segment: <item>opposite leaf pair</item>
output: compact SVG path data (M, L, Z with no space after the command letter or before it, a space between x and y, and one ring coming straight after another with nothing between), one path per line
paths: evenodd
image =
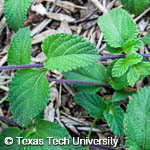
M142 62L143 58L138 54L133 52L141 48L143 42L135 37L138 35L138 30L136 24L129 14L121 8L118 8L111 11L107 14L99 18L98 23L100 27L103 32L107 45L107 49L110 53L117 54L125 53L126 54L126 58L124 58L120 59L115 62L114 63L112 70L112 77L120 78L121 77L125 75L127 79L128 85L132 86L140 79L144 76L149 74L142 73L143 68L140 66L145 66L145 69L149 70L150 63L146 62Z
M16 72L12 80L8 96L8 99L10 103L10 107L13 117L17 123L22 126L26 126L30 123L32 118L36 117L46 106L49 100L49 93L50 91L49 84L46 78L46 74L48 69L62 71L62 72L67 71L81 67L84 67L91 64L96 62L99 58L97 50L93 44L78 36L67 34L58 34L47 37L49 38L45 39L42 45L42 49L45 54L47 58L44 64L44 69L23 69ZM8 65L14 65L31 64L31 46L32 42L29 28L21 29L16 33L11 41L10 46L8 52Z

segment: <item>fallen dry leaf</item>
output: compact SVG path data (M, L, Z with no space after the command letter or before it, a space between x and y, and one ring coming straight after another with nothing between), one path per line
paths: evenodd
M55 20L60 21L74 22L75 22L75 19L67 15L62 14L60 13L56 13L49 12L47 13L47 17L48 17Z

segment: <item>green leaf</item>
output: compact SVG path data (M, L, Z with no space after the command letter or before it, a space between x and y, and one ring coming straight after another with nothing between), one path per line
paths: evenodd
M146 7L147 9L149 2L149 0L121 0L121 2L125 8L131 12L132 13L138 15L144 11Z
M111 10L111 11L103 16L99 17L98 22L98 24L102 31L104 35L104 37L106 41L110 46L115 48L119 48L123 47L124 42L130 39L135 39L138 33L138 32L136 24L130 15L129 13L124 10L120 8L118 8Z
M134 65L142 61L143 57L140 55L136 53L131 53L127 55L125 59L125 63L129 65L130 66Z
M94 64L83 68L79 68L79 69L64 73L64 77L68 79L69 80L75 80L91 82L98 83L107 83L106 71L104 66L99 64ZM95 93L101 89L101 87L90 85L84 85L78 84L74 84L75 87L79 90L84 92Z
M140 55L136 53L131 53L127 55L126 58L121 59L117 60L112 70L112 73L113 77L119 77L126 73L129 67L142 61L143 57Z
M6 19L7 22L10 27L15 31L16 31L23 26L24 22L25 22L27 13L32 1L33 0L5 0L4 3L4 12Z
M126 74L126 70L127 71L129 67L128 63L125 63L125 59L121 59L117 60L117 61L114 66L112 72L113 77L119 77L123 75L125 72Z
M127 41L126 41L123 46L123 48L126 54L130 53L134 51L136 51L141 48L142 44L142 41L137 39L131 39Z
M98 119L103 119L103 113L106 108L107 108L105 103L103 99L97 95L95 94L83 93L79 93L77 94L76 94L74 98L75 98L76 103L80 105L84 108L86 109L86 110L89 114L91 116Z
M135 65L136 71L137 69L140 74L145 76L150 75L150 63L148 62L141 62Z
M22 29L21 29L15 34L10 43L10 46L8 50L8 64L11 65L17 65L26 64L30 64L31 60L31 55L32 39L30 33L30 29L28 28L24 28Z
M124 111L118 106L111 109L107 110L104 111L105 120L106 119L111 130L115 135L122 136L124 135Z
M127 108L126 125L127 130L126 133L126 144L131 150L131 148L137 150L149 150L150 148L150 143L149 145L150 137L150 99L150 87L145 87L141 89L137 92L138 93L133 95Z
M126 91L122 90L118 91L114 91L116 92L113 94L112 100L113 102L117 102L121 101L125 99L129 96L133 94L133 92Z
M117 60L114 60L113 62L108 65L107 70L107 76L109 76L109 82L108 83L112 85L113 89L118 90L120 90L127 86L128 86L127 78L127 74L125 74L122 76L118 78L112 76L112 70L114 66L114 64L115 64Z
M138 72L134 66L132 66L131 68L130 66L129 72L127 74L127 78L129 85L133 87L136 82L136 80L137 82L140 76L139 72Z
M1 150L24 150L23 147L19 146L18 147L18 143L16 137L20 136L19 135L22 131L19 129L14 127L11 127L7 128L3 131L1 132L0 137L0 146ZM13 138L13 144L11 146L9 145L4 144L4 141L6 137L10 137ZM9 143L9 140L8 141Z
M44 138L49 137L53 137L55 139L63 139L65 138L70 140L70 144L69 145L67 144L63 146L57 145L59 146L54 146L53 144L49 145L49 150L71 150L69 149L74 150L82 150L84 149L80 146L75 146L74 147L73 142L69 134L65 128L60 126L60 125L55 123L43 120L41 120L37 119L36 121L35 119L36 129L36 133L42 137Z
M46 72L45 70L25 69L24 69L16 72L15 75L12 80L8 96L8 99L10 103L10 109L12 113L13 117L13 118L19 125L26 126L30 123L31 119L32 118L37 116L44 108L49 100L49 91L50 91L48 82L46 79L45 74L46 76Z
M60 150L83 150L85 149L80 146L75 146L73 145L73 141L70 136L66 129L58 124L43 120L37 119L33 122L36 124L32 127L32 125L29 129L22 131L16 128L9 128L3 131L1 135L0 136L0 145L2 150L57 150L55 149ZM6 137L10 137L10 134L12 138L13 137L15 143L11 146L4 146L3 148L5 136ZM35 144L40 143L37 145L27 145L28 143L26 140L25 143L26 145L22 145L23 139L32 139L32 143ZM61 144L65 144L63 145L54 145L53 143L53 139L55 139L55 141L60 139ZM17 143L16 137L21 137L21 141L19 146L18 147L19 138ZM51 141L51 143L49 143L49 139L46 137L53 138ZM65 143L66 140L66 145ZM62 141L63 140L65 141Z
M44 41L42 45L42 49L45 54L47 57L47 58L44 64L45 67L52 70L57 70L61 72L65 72L68 71L82 67L85 67L94 63L98 61L99 57L98 52L96 48L93 44L79 36L69 34L61 33L62 34L57 34L50 36L46 39Z
M116 90L120 90L128 86L129 85L127 81L127 76L125 73L124 75L118 78L112 78L112 83L111 84L114 90L115 89Z
M150 45L150 32L148 32L141 40L145 43L143 44Z
M111 53L114 54L119 54L123 53L124 49L123 51L123 48L114 48L110 46L107 44L106 45L106 50Z

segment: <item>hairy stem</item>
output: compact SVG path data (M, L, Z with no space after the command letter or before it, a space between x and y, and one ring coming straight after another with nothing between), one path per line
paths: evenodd
M4 66L0 67L0 70L13 70L18 69L33 68L41 68L45 66L42 64L27 64L25 65L13 65L11 66L7 65L9 66ZM119 54L121 55L114 55L104 56L100 56L100 61L103 61L109 59L115 59L124 58L127 56L123 54ZM144 54L140 55L143 56L145 58L149 58L150 56L150 54Z
M34 68L40 68L44 67L43 64L29 64L25 65L13 65L11 66L7 65L9 66L4 66L0 67L0 70L12 70L21 69Z
M91 82L82 81L74 80L67 80L61 79L47 78L48 81L54 81L59 83L63 83L78 84L90 85L97 86L107 87L111 87L111 85L107 84L103 84ZM25 64L27 65L22 65L4 66L0 67L0 70L14 70L19 69L34 68L42 68L45 66L42 64ZM103 61L109 59L115 59L124 58L127 56L123 54L119 54L121 55L114 55L104 56L100 56L100 61ZM140 56L144 56L142 57L146 58L150 57L150 54L143 54Z
M123 54L119 54L121 55L116 55L102 56L100 57L100 61L103 61L109 59L114 59L125 58L127 56ZM141 56L143 56L145 58L149 58L150 56L150 54L141 54Z
M72 84L76 84L89 85L97 86L106 87L108 88L112 86L108 84L104 84L92 82L83 81L75 80L69 80L59 79L51 78L47 78L48 81L54 81L60 83L65 83Z

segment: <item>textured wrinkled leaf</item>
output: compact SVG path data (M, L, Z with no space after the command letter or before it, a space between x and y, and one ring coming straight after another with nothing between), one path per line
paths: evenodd
M103 113L106 108L107 108L105 103L103 99L97 95L95 94L83 93L80 93L76 94L74 98L75 98L76 103L80 105L84 108L86 109L86 110L89 114L90 115L95 118L102 119L103 119Z
M131 100L127 107L126 126L127 129L126 134L126 144L130 149L141 150L149 150L150 148L150 143L149 145L150 137L150 99L150 87L145 87L141 89L137 92L138 93L133 95Z
M30 126L30 128L26 130L22 131L16 128L9 128L3 131L1 135L0 136L0 145L2 150L57 150L84 150L84 148L80 146L75 146L74 147L73 142L69 134L65 128L60 126L60 125L55 123L43 120L37 119L34 121L35 125L34 127ZM21 137L25 139L33 139L32 143L36 144L39 143L39 144L35 146L29 145L22 145L22 142L19 146L16 142L16 137ZM68 145L67 141L65 145L56 145L58 146L53 145L52 140L51 138L51 142L50 145L47 137L53 137L53 139L63 139L65 138L69 140L69 144ZM10 146L3 146L4 141L5 137L11 137L9 136L13 137L14 141L14 144ZM35 140L39 140L39 142L35 142ZM43 142L41 142L41 140L42 138ZM62 141L61 143L63 143Z
M25 29L21 29L15 34L10 43L10 46L8 50L8 64L11 65L17 65L26 64L30 64L31 58L31 51L32 41L29 28L23 28Z
M65 128L60 126L60 125L55 123L43 120L41 120L37 119L36 121L35 119L36 129L36 133L42 137L44 138L49 137L53 137L55 139L64 139L64 137L65 137L70 140L70 144L69 145L67 144L63 146L58 145L56 146L52 145L54 144L49 145L49 146L48 150L57 150L55 149L60 150L83 150L85 149L80 146L75 146L72 144L72 140L69 134Z
M105 120L106 119L111 130L115 135L122 136L124 135L124 111L118 106L111 109L107 110L104 111Z
M106 47L107 51L113 54L120 54L124 52L123 48L114 48L110 46L107 44L106 43Z
M26 126L30 123L31 119L32 118L37 116L44 108L49 100L49 93L50 91L48 82L46 79L45 74L46 76L46 71L44 70L28 69L24 69L16 72L15 75L12 80L8 96L8 99L10 103L10 109L12 113L13 117L13 118L19 125Z
M10 127L8 128L7 128L3 131L1 132L0 137L0 149L3 150L24 150L22 146L18 146L18 143L16 137L20 136L19 135L22 131L19 129L14 127ZM10 137L13 138L13 144L11 146L4 144L4 141L6 137Z
M143 44L150 45L150 32L148 32L141 40L145 43Z
M113 102L117 102L121 101L125 99L129 96L132 95L133 92L126 91L122 90L118 91L114 91L116 92L113 94L112 100Z
M142 61L143 57L140 55L136 53L131 53L127 55L125 59L125 64L126 62L129 66L134 65Z
M93 44L79 36L69 34L61 33L62 34L57 34L50 36L44 40L43 44L42 45L42 49L45 54L47 57L47 58L44 64L45 67L52 70L57 70L61 72L65 72L68 71L82 67L85 67L94 63L98 61L99 57L98 52L96 48Z
M55 123L44 120L36 119L35 122L35 127L28 130L23 131L21 135L20 136L25 138L28 139L43 139L44 143L42 145L38 146L24 146L24 149L27 150L57 150L71 150L69 149L76 150L82 150L84 149L80 146L75 146L72 144L72 140L69 134L65 128L60 126L60 125ZM55 145L53 143L51 138L51 142L49 145L49 141L47 137L50 137L54 139L65 139L63 138L69 139L69 143L68 145L67 141L65 145L59 145L61 144ZM62 141L61 143L63 143Z
M121 59L117 60L117 61L114 66L112 72L113 77L119 77L123 75L128 69L129 67L128 63L125 63L125 59Z
M138 15L144 11L146 7L147 9L149 1L150 0L121 0L122 5L123 3L124 8L125 8L131 12L132 13Z
M79 68L79 69L64 73L64 77L70 80L75 80L91 82L98 83L107 83L106 72L105 67L102 65L98 64L94 64L83 68ZM75 87L81 91L85 92L96 93L99 89L100 91L101 87L90 85L84 85L78 84L74 84Z
M104 37L106 41L110 46L115 48L119 48L123 47L124 42L130 39L134 39L137 36L138 32L136 24L130 15L129 13L124 10L120 8L117 8L110 11L110 12L103 16L99 17L98 22L98 24L104 35Z
M136 71L137 69L140 74L145 76L150 75L150 63L148 62L141 62L135 65Z
M129 67L142 61L143 57L140 55L136 53L131 53L127 55L126 58L121 59L117 60L113 68L112 73L113 77L119 77L123 75L125 73L126 73Z
M126 74L118 78L113 78L112 81L111 86L112 84L113 89L118 90L120 90L128 86L129 85L127 81L127 75Z
M128 86L127 77L127 75L125 74L122 76L118 78L112 76L112 71L113 67L117 60L114 60L113 62L108 65L107 70L107 74L109 77L109 84L111 84L113 88L113 89L118 90L120 90L127 86Z
M141 48L142 44L142 41L137 39L131 39L127 41L126 41L123 46L124 51L126 54L130 53L134 51L136 51Z
M23 26L24 23L26 19L27 12L31 4L32 0L5 0L4 3L4 12L6 19L7 22L10 27L15 31L16 31Z
M134 66L132 66L131 68L130 66L129 72L127 74L127 78L129 85L133 87L136 82L136 80L137 82L140 76L139 72L138 72Z

